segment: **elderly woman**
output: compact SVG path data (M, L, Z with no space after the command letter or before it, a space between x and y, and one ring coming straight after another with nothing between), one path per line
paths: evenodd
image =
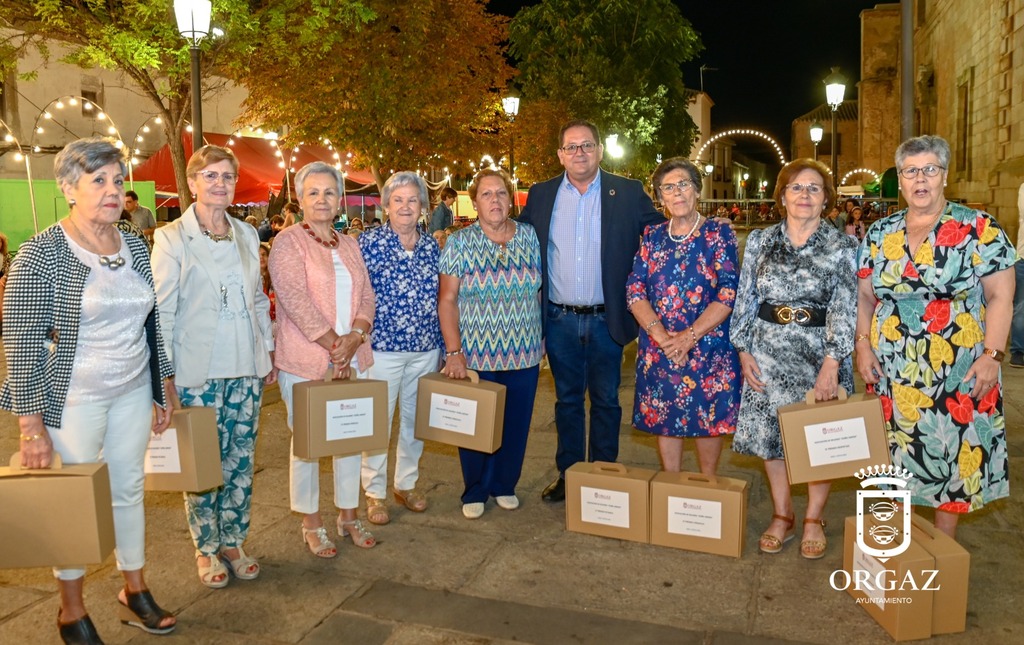
M781 222L765 229L751 231L747 243L733 315L730 339L739 353L744 381L733 451L763 458L774 505L773 520L758 542L761 552L777 554L794 535L795 518L776 409L803 400L810 389L818 400L834 399L839 385L853 392L852 353L856 295L855 242L821 218L823 208L833 200L834 188L826 165L809 159L798 159L784 166L778 177L774 197L784 217ZM808 483L808 503L799 553L807 559L823 558L827 545L822 518L831 482Z
M260 574L259 564L241 548L249 532L254 456L263 386L275 381L269 302L261 286L257 233L252 227L227 215L238 177L238 161L229 149L208 144L190 157L186 170L188 184L197 199L178 219L156 230L152 257L161 319L164 323L166 351L173 362L177 392L184 406L213 407L216 411L224 485L207 492L185 494L186 515L195 547L199 580L209 588L222 588L228 584L227 564L237 579L252 580Z
M366 231L358 240L376 298L376 309L371 340L374 360L369 377L388 382L388 427L390 431L396 404L400 401L400 434L397 442L393 489L394 500L414 512L423 512L427 506L426 496L415 488L419 477L419 461L423 451L423 442L414 436L419 377L437 370L441 340L437 310L439 247L433 238L421 232L417 224L428 198L427 185L417 173L407 171L393 174L383 186L382 199L388 219L386 225ZM386 503L387 449L375 454L364 454L362 465L362 485L366 493L367 517L373 524L387 524L390 518Z
M730 225L706 220L696 209L702 185L700 172L691 162L679 157L664 161L653 171L652 189L670 216L669 222L647 227L625 288L629 308L645 333L639 337L633 424L638 429L658 436L658 449L664 471L680 471L684 437L695 437L700 472L714 476L725 435L734 433L739 401L740 374L738 356L729 341L729 319L735 298L738 279L737 242Z
M935 507L935 526L954 538L959 515L980 509L990 501L1008 496L1008 469L1000 369L1011 321L1017 252L991 215L946 200L942 191L947 179L951 148L938 136L922 136L902 142L895 154L901 192L909 207L874 223L861 246L856 339L858 371L867 383L873 383L881 397L894 465L911 471L912 504Z
M503 170L484 169L477 173L468 190L478 216L476 222L451 236L441 258L439 315L447 355L443 373L450 378L466 378L467 368L478 372L480 379L507 386L502 446L492 454L459 448L465 488L462 497L464 517L475 520L483 514L486 502L492 495L500 508L514 511L520 504L514 490L520 477L533 409L542 350L541 310L540 306L541 264L539 241L531 225L510 220L512 181Z
M122 152L107 139L93 138L71 142L55 158L55 177L71 209L67 217L24 243L10 269L4 304L4 338L8 375L0 390L0 406L19 416L21 465L30 469L50 467L55 452L68 464L105 462L109 469L118 567L126 582L119 596L123 622L151 633L168 633L175 628L175 618L156 604L142 576L145 558L144 457L151 431L160 434L170 425L170 364L164 352L149 257L145 241L115 229L123 206L125 165ZM84 568L54 569L60 588L59 633L66 643L101 643L83 603Z
M271 252L269 268L275 287L277 302L277 344L276 366L279 370L281 396L288 410L288 426L293 427L293 386L299 382L322 379L330 365L334 378L348 378L353 371L364 378L375 361L368 340L374 318L375 298L357 242L350 237L339 235L332 226L339 209L343 177L332 165L313 161L296 174L295 185L304 215L303 223L283 230L277 237ZM329 538L320 515L319 460L304 460L292 454L290 461L290 497L292 510L303 514L302 536L305 546L317 557L332 558L338 554L335 545ZM340 537L349 537L356 546L370 548L376 544L374 537L358 519L360 454L333 457L334 502L339 511L335 526Z

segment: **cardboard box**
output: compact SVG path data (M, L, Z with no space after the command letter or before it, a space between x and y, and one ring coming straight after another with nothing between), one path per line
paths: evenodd
M418 390L415 437L422 440L430 440L454 446L492 454L501 446L506 398L506 386L487 381L480 381L477 372L468 370L469 380L455 380L438 373L431 373L419 379Z
M931 634L934 592L926 589L932 571L936 569L935 560L924 548L912 540L906 551L883 562L863 551L856 543L857 530L856 517L847 517L845 523L844 556L844 570L852 579L846 589L878 624L884 628L894 640L901 641L930 638ZM867 578L868 584L855 584L858 576ZM879 589L880 586L895 586L892 590ZM864 519L869 525L874 520L869 516ZM913 579L913 584L907 582L909 576Z
M777 408L789 480L791 484L831 480L854 476L854 472L864 467L891 464L880 399L874 394L857 394L846 397L845 391L840 388L840 399L815 403L813 392L808 392L806 401Z
M912 518L911 540L923 547L934 558L938 572L935 582L938 589L934 592L932 626L931 631L933 635L964 632L966 628L970 558L970 554L955 540L938 530L931 522L915 514Z
M650 541L649 501L650 497L650 483L656 473L652 469L630 468L620 464L604 462L578 462L565 471L566 499L566 530L645 543Z
M145 490L199 492L219 487L224 484L220 455L220 448L215 409L206 407L187 407L173 413L171 426L161 435L152 435L146 452L144 467L145 475Z
M740 558L744 547L746 510L749 485L747 481L723 477L709 477L701 474L658 472L651 481L650 544Z
M293 411L293 452L296 457L307 459L360 453L366 451L386 450L388 445L387 381L356 378L346 380L307 381L295 384L292 391Z
M111 491L108 467L103 463L60 465L59 458L49 470L23 470L20 466L20 452L11 456L10 467L0 467L0 506L3 510L3 520L0 526L0 569L49 566L74 567L102 563L112 552L115 546Z

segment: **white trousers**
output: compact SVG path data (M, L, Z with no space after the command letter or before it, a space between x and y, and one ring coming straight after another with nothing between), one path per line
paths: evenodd
M319 470L319 460L307 460L295 457L293 446L290 452L290 510L308 515L318 512L320 493ZM357 509L359 504L359 482L360 454L333 457L334 504L339 509ZM292 390L294 385L309 380L281 370L277 378L281 396L286 405L288 428L293 430L293 401ZM367 378L366 372L357 372L357 378Z
M419 378L437 370L440 349L423 352L374 352L374 363L369 370L369 378L386 381L388 385L388 424L389 440L397 402L400 407L400 424L396 452L396 463L393 488L405 491L415 488L419 474L418 466L424 447L423 441L414 438L418 385ZM362 485L368 497L382 499L386 497L386 483L388 450L363 454L361 474Z
M144 458L151 432L153 408L152 390L148 381L144 386L111 400L64 406L61 428L47 427L55 452L59 453L64 463L71 464L105 462L109 469L115 534L115 554L118 570L133 571L143 568L145 560ZM61 580L75 580L85 575L85 568L54 568L54 576Z

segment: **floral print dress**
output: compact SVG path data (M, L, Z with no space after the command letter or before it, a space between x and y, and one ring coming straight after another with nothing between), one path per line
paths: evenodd
M737 354L729 342L729 318L700 339L685 365L675 366L646 333L639 335L633 422L636 429L658 435L680 437L702 437L734 433L738 408L740 373ZM668 233L670 222L647 227L626 286L628 305L644 298L649 302L667 331L684 332L713 302L732 308L738 279L737 240L730 226L708 220L695 235L681 242L671 239Z
M877 300L871 327L871 344L884 370L878 388L886 421L893 463L914 474L908 483L914 503L961 514L978 509L991 500L1008 496L1007 453L1001 383L976 402L969 394L974 385L963 377L984 349L985 303L981 278L1013 266L1018 257L1004 232L989 214L949 202L934 228L911 259L905 236L905 210L881 220L870 228L860 250L858 277L870 280Z
M812 390L826 355L840 361L838 383L849 392L853 392L853 371L851 358L856 317L856 242L823 220L804 245L795 247L786 233L787 220L765 229L752 231L748 237L732 323L731 340L737 351L750 353L756 360L765 386L763 392L756 392L747 383L743 385L738 424L732 447L735 452L776 460L784 458L777 409L781 406L803 401L808 390ZM826 321L823 327L806 327L795 324L782 325L758 318L758 308L763 303L826 309Z

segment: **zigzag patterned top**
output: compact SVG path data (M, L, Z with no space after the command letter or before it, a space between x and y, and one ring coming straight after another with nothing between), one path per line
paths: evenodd
M541 277L541 261L539 241L532 225L516 222L516 230L503 255L499 246L486 237L478 222L455 233L443 249L439 272L460 278L458 298L460 335L468 367L480 371L504 371L524 369L540 363L542 334L540 299Z

